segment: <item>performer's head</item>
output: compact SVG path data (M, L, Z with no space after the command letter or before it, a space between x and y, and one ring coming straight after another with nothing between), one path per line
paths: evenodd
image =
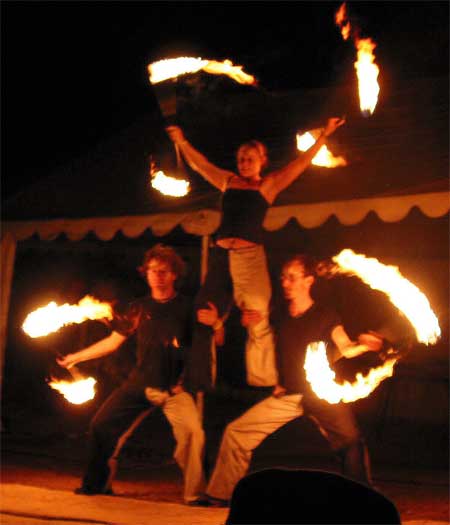
M262 170L265 168L268 162L267 149L264 144L256 140L252 140L242 144L238 149L236 154L237 166L239 174L243 178L256 180L260 179Z
M176 283L183 274L185 269L185 264L183 260L172 247L161 244L157 244L145 252L142 264L138 269L141 274L146 280L151 289L153 294L162 295L173 293Z
M316 264L312 257L305 254L299 254L292 257L285 262L282 268L281 279L281 283L283 290L284 297L288 300L292 300L302 297L311 297L310 291L315 280L316 274L315 270Z

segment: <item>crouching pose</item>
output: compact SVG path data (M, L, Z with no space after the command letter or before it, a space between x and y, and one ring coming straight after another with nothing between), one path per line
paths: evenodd
M336 312L312 298L310 291L315 279L314 266L308 257L301 255L293 258L283 266L281 278L285 304L274 316L274 328L276 336L276 356L280 382L271 396L258 403L227 426L223 436L214 471L208 484L205 505L223 506L227 504L238 481L245 476L255 449L265 438L295 418L305 415L311 418L328 441L341 463L344 475L367 485L371 485L367 449L350 407L346 403L331 404L318 398L311 389L306 379L304 367L306 351L309 344L316 341L333 342L344 357L354 357L369 350L380 350L382 341L374 341L371 348L364 344L356 344L349 339ZM243 320L252 322L255 312L244 312Z
M141 421L155 409L160 408L171 425L176 443L174 457L184 474L184 502L194 505L205 487L203 468L204 434L197 409L192 397L182 387L183 356L188 342L191 323L191 309L188 298L176 292L175 285L183 270L184 263L180 256L169 246L157 245L146 252L143 263L139 270L146 279L150 289L150 294L131 303L123 315L116 316L112 322L113 331L109 336L86 348L57 360L59 365L68 368L80 362L104 356L116 351L127 338L135 334L137 345L137 362L124 384L112 392L92 419L89 431L89 458L81 487L74 492L87 495L112 494L112 482L117 466L117 458L124 443Z

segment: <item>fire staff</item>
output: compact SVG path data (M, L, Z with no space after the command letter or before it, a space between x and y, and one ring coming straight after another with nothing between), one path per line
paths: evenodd
M150 294L131 303L123 314L115 316L112 322L113 331L109 336L86 348L57 360L61 366L68 368L80 362L104 356L116 351L129 336L136 335L137 347L137 362L125 383L113 392L99 409L91 422L89 432L89 459L81 487L74 491L80 495L112 494L112 482L117 466L118 455L126 440L142 420L156 408L160 407L172 428L176 444L174 457L184 474L184 501L188 504L194 504L204 489L203 459L204 447L204 434L197 409L192 397L182 386L183 355L188 347L191 322L191 309L188 298L177 292L175 285L183 271L184 261L171 247L158 244L146 252L140 272L146 279L150 289Z
M350 407L343 403L331 404L318 398L308 385L303 367L307 346L311 343L320 340L335 344L340 354L346 357L354 357L369 350L380 350L383 340L361 334L360 338L367 344L359 344L350 340L336 312L327 306L315 301L310 292L315 279L315 265L305 254L294 257L283 266L281 279L285 303L274 314L277 362L280 380L271 396L258 403L227 426L223 436L214 471L208 484L205 505L224 506L229 502L235 485L246 474L254 450L265 438L293 419L306 415L311 418L328 441L341 463L343 474L367 485L371 484L367 449Z
M259 321L248 326L248 335L245 352L247 379L249 385L260 387L276 385L277 380L273 336L269 320L269 305L271 294L271 284L264 247L262 243L263 231L262 225L268 208L279 194L303 173L326 140L345 120L331 117L327 122L320 136L309 149L284 167L263 176L262 172L268 161L266 147L261 142L254 140L241 145L237 152L237 173L222 169L214 165L188 142L182 130L176 126L168 126L167 131L171 139L179 148L190 167L223 193L221 225L215 235L215 246L211 254L208 273L195 301L195 309L204 309L209 301L214 303L222 317L233 297L240 310L254 310L260 314ZM210 345L212 334L211 328L199 322L194 327L192 348L186 370L187 379L193 390L208 390L211 386Z

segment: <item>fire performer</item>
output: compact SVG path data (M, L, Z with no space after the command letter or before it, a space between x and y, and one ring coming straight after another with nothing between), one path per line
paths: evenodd
M159 406L171 425L176 442L174 457L184 474L184 502L193 505L204 488L203 459L204 449L204 433L196 406L192 397L182 386L183 355L189 343L192 311L187 297L177 292L176 285L184 270L184 261L171 247L158 244L146 252L139 271L147 281L151 293L131 303L123 314L115 316L112 322L113 331L109 336L86 348L56 360L60 366L68 368L80 362L104 356L116 351L127 338L135 334L137 342L137 362L126 381L109 396L91 421L89 432L89 459L81 486L74 491L83 495L112 494L112 483L117 467L118 455L126 440L145 417ZM210 323L216 319L206 319Z
M318 398L308 384L303 367L307 347L312 342L320 340L333 343L343 357L355 357L369 350L376 351L381 349L383 340L369 334L361 334L359 338L364 344L351 341L344 329L336 312L329 307L314 300L311 291L315 278L315 266L310 256L296 255L283 266L281 280L285 302L274 312L273 325L275 330L277 362L280 381L274 388L271 396L259 402L227 426L223 436L215 467L207 488L207 499L202 502L207 506L227 506L235 485L246 473L254 450L268 436L290 421L303 415L310 417L330 444L341 464L344 475L367 485L371 484L369 462L367 449L350 407L346 403L331 404ZM243 312L243 323L254 322L255 312Z
M222 209L223 213L221 225L215 235L215 245L211 253L209 268L205 281L196 298L195 309L205 309L209 302L214 303L222 318L233 297L240 310L254 310L260 314L260 321L249 325L245 352L246 360L247 381L249 385L259 387L275 386L277 380L273 336L269 321L269 304L271 296L271 286L266 257L262 242L263 234L263 222L268 208L280 193L299 177L309 165L328 137L346 121L339 118L330 118L314 144L305 152L284 167L263 176L262 171L268 163L266 146L255 140L242 144L237 151L237 173L222 169L214 165L201 153L190 144L178 126L170 126L166 128L170 138L180 150L190 167L223 193ZM211 327L197 322L194 329L192 348L186 370L187 380L194 391L207 391L211 386L210 346L212 334ZM220 320L216 327L220 329Z

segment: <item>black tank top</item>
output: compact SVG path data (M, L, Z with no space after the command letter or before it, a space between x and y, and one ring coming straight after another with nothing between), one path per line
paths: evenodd
M262 244L263 240L263 230L262 226L269 204L258 190L227 189L223 194L222 203L222 220L218 230L215 235L216 240L233 237L243 239L258 244Z

